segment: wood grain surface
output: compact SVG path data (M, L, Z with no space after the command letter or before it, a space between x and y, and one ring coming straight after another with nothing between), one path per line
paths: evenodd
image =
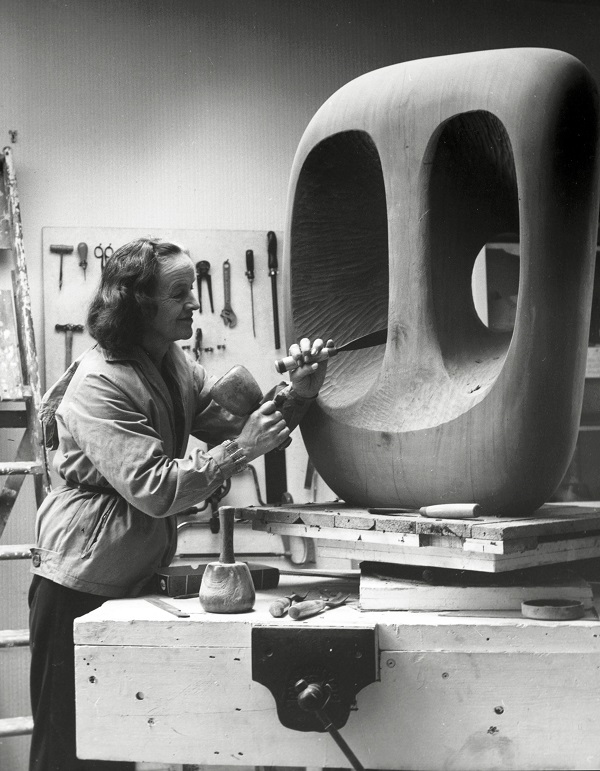
M527 514L548 500L564 475L575 445L582 399L598 220L598 123L596 86L580 61L560 51L528 48L477 52L395 64L359 77L336 92L315 115L300 141L291 176L283 267L285 326L288 341L304 335L330 337L338 344L388 326L387 345L340 355L329 363L327 381L301 429L317 471L340 498L353 505L382 506L477 502L496 515ZM498 333L488 328L476 314L470 285L475 258L486 244L508 234L520 242L519 289L514 332Z

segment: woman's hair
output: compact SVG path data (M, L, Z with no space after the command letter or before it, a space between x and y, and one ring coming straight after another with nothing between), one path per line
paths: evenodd
M156 238L140 238L121 246L105 263L99 286L90 304L87 317L87 328L91 336L110 353L118 353L141 341L146 320L152 318L157 310L155 295L160 262L188 251L179 245Z

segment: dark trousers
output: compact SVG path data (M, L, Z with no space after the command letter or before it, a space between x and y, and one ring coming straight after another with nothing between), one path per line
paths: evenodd
M73 620L101 606L108 598L75 591L35 575L29 591L31 664L30 679L30 691L34 726L31 744L30 771L134 771L135 763L80 760L76 757L74 659Z

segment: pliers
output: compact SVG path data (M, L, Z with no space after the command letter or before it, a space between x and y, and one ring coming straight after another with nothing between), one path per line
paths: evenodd
M211 267L209 262L205 260L198 261L195 267L197 280L198 294L199 312L202 313L202 281L205 279L207 286L211 310L214 314L214 309L212 291L212 281L210 273L210 269Z

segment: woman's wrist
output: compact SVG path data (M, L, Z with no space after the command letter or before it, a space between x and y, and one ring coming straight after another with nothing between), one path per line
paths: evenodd
M234 463L234 474L240 473L246 469L248 464L248 458L244 450L239 447L238 443L234 440L225 440L222 444L228 456Z
M309 401L317 398L318 393L309 396L299 393L293 384L292 384L287 396L292 398L299 402Z

